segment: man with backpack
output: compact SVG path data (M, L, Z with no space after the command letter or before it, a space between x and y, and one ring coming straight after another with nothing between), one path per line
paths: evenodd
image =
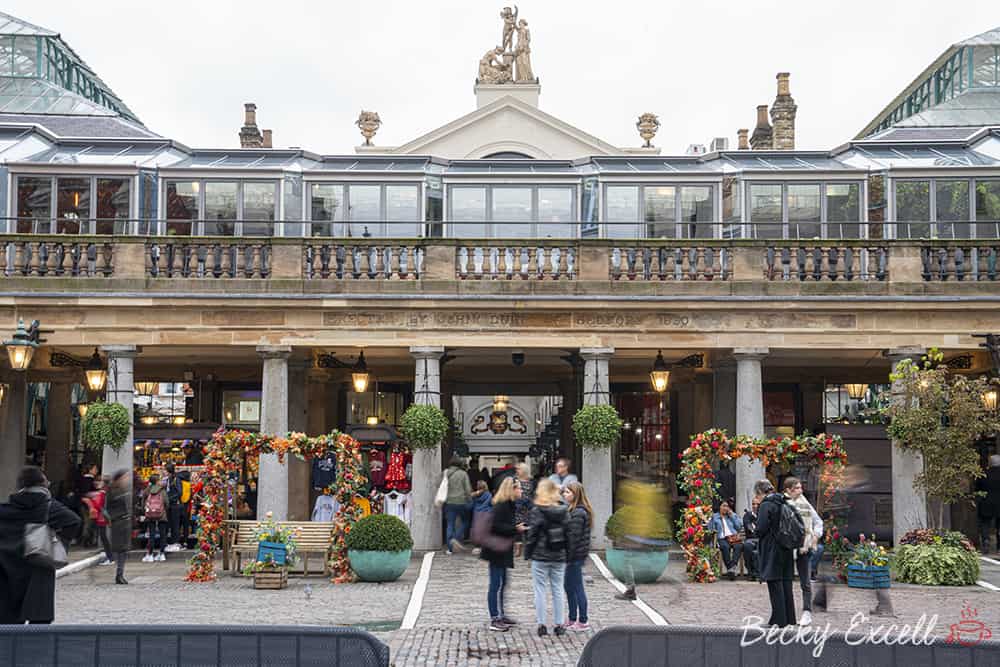
M792 583L794 575L795 551L802 547L805 537L805 529L801 518L795 508L788 503L785 496L776 492L771 482L767 480L760 480L754 484L755 497L760 503L757 520L758 548L758 563L760 579L767 583L772 613L768 623L780 627L796 624Z

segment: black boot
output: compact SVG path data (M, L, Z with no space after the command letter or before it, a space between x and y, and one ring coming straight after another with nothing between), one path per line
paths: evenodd
M634 586L628 586L626 590L622 593L616 594L614 599L632 601L636 600L636 594Z
M122 576L116 576L115 583L121 585L127 585L128 583L126 579Z

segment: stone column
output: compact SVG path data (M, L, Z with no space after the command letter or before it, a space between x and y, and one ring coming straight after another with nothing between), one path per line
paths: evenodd
M134 361L140 350L136 345L106 345L99 349L107 355L106 399L108 403L117 403L123 406L130 417L130 426L127 440L117 453L107 445L103 451L101 468L102 474L113 476L118 470L127 470L131 481L134 464L133 438L134 434L132 423L134 392Z
M0 381L10 385L0 411L0 501L6 502L9 495L15 491L17 477L25 462L27 425L27 381L25 372L14 372L4 377L0 375Z
M757 437L764 437L764 417L761 361L770 351L766 348L736 348L733 355L737 362L736 377L736 434ZM740 517L750 505L754 482L765 478L764 466L759 462L741 458L734 462L736 481L736 496L737 512Z
M313 435L319 435L308 431L307 407L307 369L310 364L304 360L295 360L288 363L289 382L288 387L288 430ZM310 483L311 463L292 456L287 458L289 487L288 504L288 521L308 521L310 517Z
M582 447L581 482L584 484L593 509L591 543L592 549L603 549L606 543L603 529L613 510L613 492L614 478L612 456L613 448L601 449ZM580 354L584 361L583 401L585 406L610 404L609 377L609 361L614 352L614 348L580 348ZM567 414L566 419L572 420L573 415Z
M413 468L412 493L413 507L411 529L415 549L424 551L439 548L442 543L440 510L434 505L434 497L442 477L441 446L428 450L416 450L413 454ZM430 346L426 347L411 347L410 351L415 360L414 404L440 406L440 361L444 353L444 347Z
M893 538L894 542L910 530L928 527L927 499L925 494L914 486L914 479L923 469L923 457L918 453L901 449L899 441L893 441L891 447L892 506L893 516ZM885 356L891 361L894 372L897 365L905 359L919 360L926 350L918 347L910 347L885 351ZM893 382L891 399L895 405L904 400L901 383Z
M60 483L69 481L70 477L69 473L70 467L69 453L72 445L73 429L72 382L51 382L49 391L47 405L47 432L45 466L45 471L54 493L58 491ZM103 475L109 476L114 471L102 471Z
M288 433L289 397L288 359L291 352L291 346L261 345L256 348L263 361L263 365L260 432L264 434L282 436ZM259 461L258 496L257 510L258 518L262 518L271 511L275 520L282 521L287 520L289 483L287 458L282 464L276 454L262 454Z

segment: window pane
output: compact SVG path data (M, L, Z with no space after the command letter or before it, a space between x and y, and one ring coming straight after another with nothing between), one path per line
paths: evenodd
M976 237L981 238L1000 238L998 231L998 222L1000 222L1000 180L994 181L976 181Z
M402 238L416 238L420 236L420 224L399 224L403 223L411 223L419 220L418 186L412 185L403 185L401 186L386 186L386 220L393 224L387 225L386 233L387 237Z
M827 237L832 238L859 238L861 214L860 205L860 184L826 184L827 224Z
M51 177L17 177L18 214L17 229L17 233L48 233L50 229L51 205Z
M532 192L530 188L508 188L494 187L492 191L492 219L494 236L506 238L528 238L532 236Z
M598 199L599 186L597 178L593 177L589 177L584 179L582 183L582 196L581 213L578 217L581 223L580 228L578 233L580 237L589 238L595 238L599 235L600 226L598 223L598 215L599 197Z
M243 236L273 236L277 193L277 183L266 183L244 182L243 187Z
M537 237L542 238L571 238L576 236L576 231L573 225L573 204L574 188L538 188L538 214Z
M675 207L676 199L675 188L670 186L662 187L645 187L644 192L644 206L647 238L676 238L676 212Z
M711 186L683 186L681 190L681 209L682 233L685 238L713 238L715 234L715 227L711 224L714 220L713 209L712 190Z
M898 238L930 238L930 206L929 181L897 181L895 185L896 216Z
M955 181L945 181L937 180L936 185L936 201L937 237L942 238L970 238L970 230L968 222L970 218L969 205L969 184L967 180Z
M976 46L973 50L973 86L986 86L991 87L997 85L997 63L998 59L996 47L992 46Z
M820 184L788 184L787 189L789 232L790 238L819 238L821 234L821 207Z
M750 220L754 223L752 235L757 238L768 239L783 238L782 225L782 186L778 184L750 184Z
M57 185L58 192L57 201L57 209L56 234L70 234L89 233L90 195L90 178L57 178Z
M96 233L101 234L120 234L127 233L127 223L130 213L130 179L112 179L98 178L96 182Z
M449 229L450 236L457 238L487 238L486 211L486 193L485 188L454 187L449 190L451 214L451 222Z
M346 231L343 224L335 224L343 222L343 185L311 184L311 219L313 223L311 227L313 236L345 236Z
M377 185L349 185L348 190L349 214L348 236L360 236L366 238L380 234L381 210L381 187Z
M237 218L237 208L238 186L237 182L205 182L205 222L204 235L233 236L235 233L235 222Z
M425 220L428 224L426 234L430 237L438 238L443 237L444 202L441 179L438 177L427 177L425 180L425 186L424 190L426 195L425 214Z
M167 228L166 233L170 235L191 235L195 232L193 222L199 218L198 201L200 191L200 183L195 181L187 181L183 182L167 182L166 205Z
M636 238L638 234L639 210L638 200L639 196L639 188L634 186L609 186L605 188L606 200L606 222L612 224L606 224L606 237L611 238ZM633 224L613 224L615 223L635 223Z
M13 76L33 77L39 75L38 66L38 41L39 37L31 36L15 36L14 43L12 69Z

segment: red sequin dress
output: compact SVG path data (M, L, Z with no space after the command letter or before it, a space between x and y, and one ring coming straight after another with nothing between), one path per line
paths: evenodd
M385 478L386 488L393 489L405 492L410 489L410 483L406 475L405 455L403 452L395 451L389 455L389 463Z

